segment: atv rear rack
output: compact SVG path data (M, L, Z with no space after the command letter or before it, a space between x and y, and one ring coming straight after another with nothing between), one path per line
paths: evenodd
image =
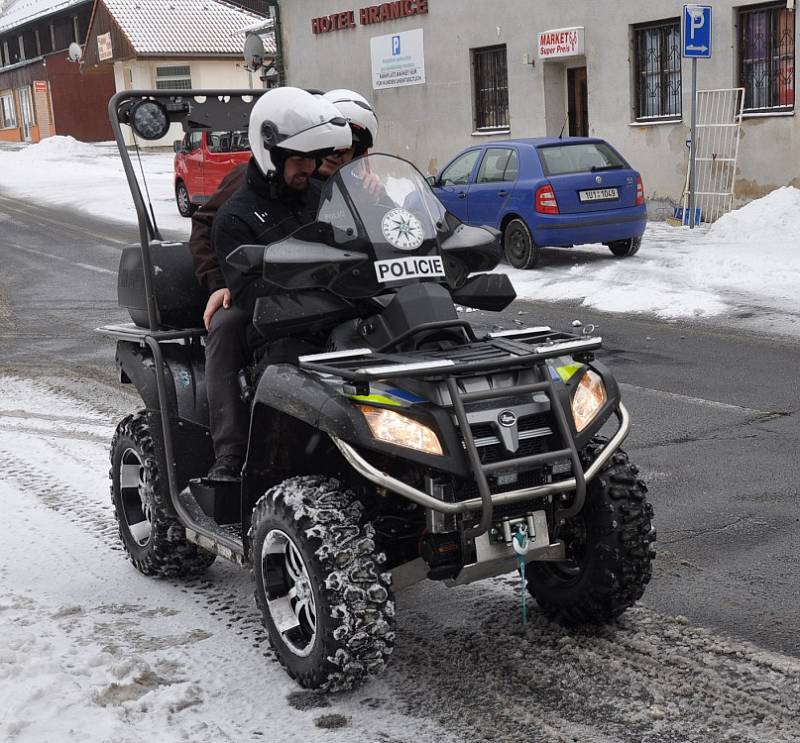
M447 503L408 485L375 468L350 445L334 436L334 442L351 465L370 481L396 492L425 507L446 514L481 512L480 523L465 530L465 538L475 539L491 528L494 506L558 493L575 492L572 504L559 512L560 518L568 518L580 511L585 500L586 485L619 446L627 434L630 426L627 413L621 404L617 412L620 423L619 430L585 474L550 371L543 371L538 382L471 392L461 392L457 379L477 373L540 366L548 359L568 354L589 353L601 347L602 338L582 337L553 331L547 326L496 333L454 349L388 354L361 349L304 356L299 359L300 367L326 376L341 378L355 387L361 395L372 381L409 377L443 381L447 386L451 403L481 498L452 503ZM562 441L568 444L565 448L488 463L481 462L464 404L538 393L546 394ZM521 471L569 459L574 476L566 480L492 495L487 476L495 472Z

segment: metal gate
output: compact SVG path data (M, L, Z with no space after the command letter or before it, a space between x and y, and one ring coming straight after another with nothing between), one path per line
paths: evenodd
M731 89L705 90L697 91L696 109L697 113L696 140L691 146L696 147L695 202L695 211L699 216L696 221L712 222L731 209L733 197L744 99L744 87ZM689 181L689 168L683 195L683 222L688 223Z

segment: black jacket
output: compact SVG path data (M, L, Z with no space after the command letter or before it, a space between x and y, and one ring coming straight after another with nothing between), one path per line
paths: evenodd
M222 205L214 218L212 228L212 243L227 286L231 290L233 302L251 313L256 298L276 291L275 287L269 284L259 277L243 275L227 263L226 257L239 246L245 244L256 244L267 245L286 238L302 226L315 220L320 190L312 185L304 191L296 191L274 180L265 178L252 159L247 168L247 180L244 186Z

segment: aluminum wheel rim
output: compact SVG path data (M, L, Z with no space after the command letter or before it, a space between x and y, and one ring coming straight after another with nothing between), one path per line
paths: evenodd
M188 192L182 184L178 186L177 192L178 200L181 211L188 211L190 204L188 194Z
M127 528L131 536L138 546L144 547L150 542L152 531L152 509L148 492L148 486L145 468L139 453L135 448L127 448L120 459L119 475L120 500Z
M312 586L308 571L301 552L289 536L281 530L273 529L265 537L261 552L261 581L272 621L287 648L296 656L307 657L314 647L317 635L317 615Z

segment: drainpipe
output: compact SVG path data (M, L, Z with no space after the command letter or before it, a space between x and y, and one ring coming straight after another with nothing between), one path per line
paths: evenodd
M268 0L269 5L270 15L273 21L273 32L275 37L276 47L276 53L275 68L278 74L279 86L287 85L284 63L282 25L281 21L279 0Z

